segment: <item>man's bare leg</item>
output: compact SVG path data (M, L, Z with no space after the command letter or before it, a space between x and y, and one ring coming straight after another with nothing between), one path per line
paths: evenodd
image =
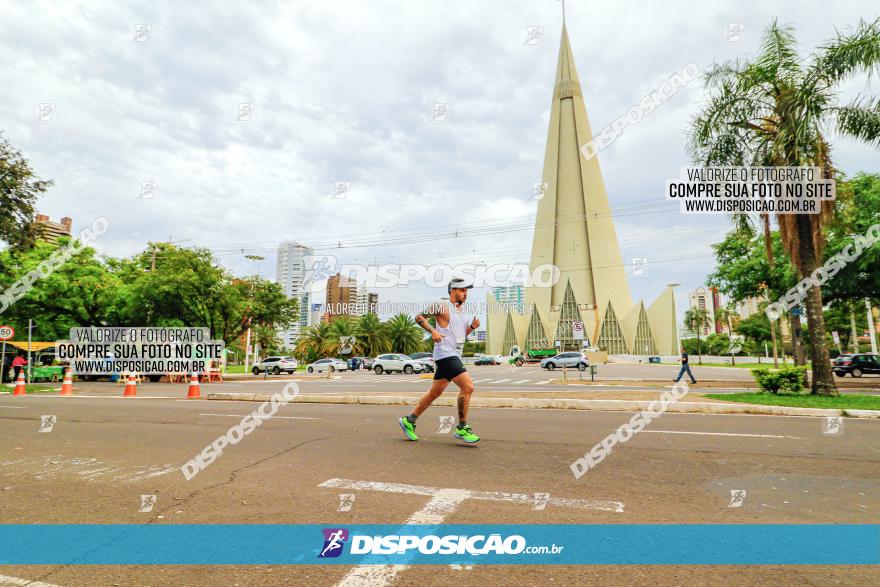
M449 381L445 379L433 380L432 386L429 389L420 399L418 403L412 412L412 415L416 417L420 416L444 391L449 384Z
M457 402L459 427L464 426L467 422L468 413L471 396L474 390L474 385L469 373L465 372L456 377L452 380L459 388L459 394Z

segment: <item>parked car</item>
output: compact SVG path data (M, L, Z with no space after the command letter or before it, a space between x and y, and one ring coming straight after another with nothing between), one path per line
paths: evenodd
M474 363L476 365L498 365L502 364L503 358L499 355L484 355L476 359Z
M307 366L307 372L309 373L329 371L329 372L342 371L350 370L348 364L344 361L337 358L326 358L315 361Z
M373 363L373 372L377 374L396 372L400 372L409 374L422 372L423 368L422 363L406 355L400 354L384 354L377 357Z
M348 362L350 369L354 370L352 363L356 360L358 361L359 365L363 365L364 369L368 370L372 368L373 359L369 357L352 357Z
M289 374L294 373L299 364L294 357L272 356L264 359L254 365L251 371L254 375L258 375L262 372L267 372L277 375L283 371Z
M546 358L541 360L540 367L549 370L564 367L577 368L582 371L586 370L589 365L588 359L581 352L563 352L552 357Z
M859 354L843 355L838 357L833 364L833 371L835 375L842 377L848 374L854 377L860 377L864 374L875 374L880 375L880 355L864 353Z
M424 352L420 352L409 355L412 359L416 360L422 364L423 371L427 373L433 373L435 369L434 359L432 353Z

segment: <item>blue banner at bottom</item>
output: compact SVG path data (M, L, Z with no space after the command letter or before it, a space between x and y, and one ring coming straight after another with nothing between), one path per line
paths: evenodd
M163 565L290 564L403 564L602 565L623 564L662 565L678 564L813 565L880 565L880 525L432 525L198 525L0 525L0 564L159 564Z

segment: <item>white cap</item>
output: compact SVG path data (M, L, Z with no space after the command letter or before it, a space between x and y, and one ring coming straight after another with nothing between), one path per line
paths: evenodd
M448 285L448 293L451 293L451 289L469 289L473 288L473 284L468 280L464 278L457 277L453 277Z

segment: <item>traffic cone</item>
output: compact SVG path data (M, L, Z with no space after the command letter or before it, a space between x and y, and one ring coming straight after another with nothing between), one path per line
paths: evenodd
M73 396L72 374L71 369L68 368L65 372L60 394L62 396Z
M197 372L193 372L191 376L188 392L187 399L200 399L200 388L198 376Z
M13 395L15 396L26 395L26 387L24 371L23 368L19 373L14 390Z
M129 374L127 382L124 390L123 397L136 397L136 381L133 373Z

